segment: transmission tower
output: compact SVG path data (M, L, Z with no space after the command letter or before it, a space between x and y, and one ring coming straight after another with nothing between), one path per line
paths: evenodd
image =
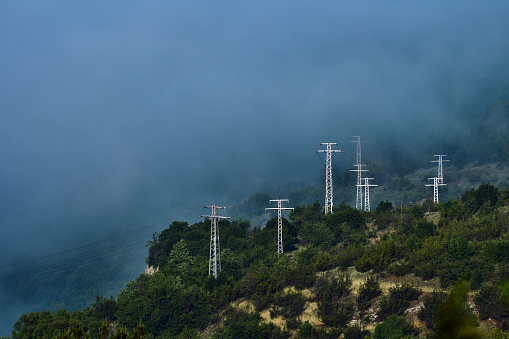
M439 202L438 187L440 186L444 186L447 184L440 183L440 181L438 177L433 177L435 178L428 178L428 180L433 180L433 184L428 184L424 186L432 186L434 187L434 191L433 202L436 204L440 203Z
M434 160L430 162L438 162L438 174L437 178L439 182L439 184L443 184L443 162L448 161L450 160L443 160L443 156L444 157L448 155L435 155L433 156L438 157L438 160Z
M289 200L287 199L277 199L273 200L269 200L269 202L277 202L279 207L275 208L265 208L265 211L270 210L277 210L278 212L278 239L277 250L278 254L283 252L283 244L282 223L282 210L293 210L293 208L283 208L281 205L282 202L289 202Z
M215 279L217 279L218 270L221 271L220 253L219 236L219 232L217 223L217 219L228 219L229 217L217 215L217 209L224 209L226 208L215 205L207 206L203 207L212 209L211 215L201 215L201 217L207 217L211 219L211 235L210 246L209 269L209 275L213 274Z
M375 178L363 178L364 180L364 184L358 185L356 186L359 187L364 187L364 191L365 195L364 200L365 200L364 211L370 211L370 196L369 187L374 187L379 185L370 184L369 181L369 180L373 180Z
M332 172L332 168L331 153L336 152L341 153L341 150L333 150L331 145L337 145L337 143L321 143L321 145L326 145L327 149L325 150L316 150L317 153L323 152L327 153L326 168L326 182L325 205L325 214L329 213L333 213L333 193Z
M362 198L362 177L361 173L368 170L362 170L362 166L366 166L361 164L361 143L360 136L355 136L353 137L357 139L355 140L350 142L354 142L357 143L356 150L356 164L352 166L356 167L357 168L353 170L349 170L352 171L357 172L357 181L356 188L357 186L356 205L356 209L361 210L362 208L363 203Z

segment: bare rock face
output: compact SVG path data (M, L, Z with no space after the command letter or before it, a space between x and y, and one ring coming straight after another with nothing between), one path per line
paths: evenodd
M150 266L146 265L144 271L145 274L153 275L154 273L159 271L159 267Z

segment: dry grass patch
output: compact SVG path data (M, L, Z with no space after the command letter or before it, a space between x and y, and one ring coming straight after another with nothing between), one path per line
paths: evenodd
M432 222L433 224L438 225L439 219L440 221L440 216L441 216L440 212L426 212L425 214L425 218L428 222Z
M370 245L373 245L381 241L382 237L387 234L390 235L396 233L396 230L391 227L387 227L389 228L379 231L376 232L376 237L370 238L368 238L368 241Z
M317 302L308 302L310 301L306 302L305 308L299 319L303 322L309 321L310 324L314 326L323 326L324 324L320 319L318 313L318 307Z
M272 323L282 329L284 329L284 328L286 324L286 320L284 319L280 316L273 318L271 318L270 313L270 309L266 309L259 313L264 323Z
M231 304L235 309L240 310L246 310L249 312L255 312L255 308L253 304L250 301L246 300L238 300L231 303Z
M430 293L436 290L442 290L438 278L427 281L422 280L422 278L416 276L412 273L410 273L401 277L397 277L393 275L384 276L379 278L380 287L384 294L388 294L390 288L397 286L395 285L409 284L420 289L426 293ZM351 267L345 272L349 275L352 282L352 293L355 297L358 293L359 287L364 284L369 276L373 275L372 271L364 272L360 272L355 269L355 267ZM334 273L338 275L342 273L342 272L334 270Z
M401 277L391 276L387 276L380 280L380 286L384 294L388 294L389 289L396 286L396 285L409 284L413 286L422 290L422 292L430 293L436 290L441 290L440 285L438 278L433 279L428 281L423 281L422 278L418 277L413 273L411 273Z

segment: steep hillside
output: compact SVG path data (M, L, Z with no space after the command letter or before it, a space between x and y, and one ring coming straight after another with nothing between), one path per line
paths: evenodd
M436 205L427 200L423 205L395 206L389 201L380 203L373 212L360 212L343 203L335 207L334 213L325 215L319 203L297 206L283 223L284 254L276 254L277 220L272 218L263 229L253 226L246 220L220 220L221 269L216 279L209 274L210 219L190 225L185 222L174 222L165 230L155 235L150 243L147 263L160 269L152 275L143 274L128 284L115 299L98 297L91 306L71 314L63 310L56 313L42 312L23 315L15 325L14 338L40 337L45 333L50 337L66 331L88 331L93 338L99 336L99 329L111 333L130 333L143 327L144 338L189 337L255 337L288 338L292 337L361 338L367 335L376 338L388 338L391 332L407 337L432 335L451 337L454 328L466 331L479 338L508 328L509 305L506 301L507 286L504 282L509 276L509 192L487 183L462 194L461 198Z

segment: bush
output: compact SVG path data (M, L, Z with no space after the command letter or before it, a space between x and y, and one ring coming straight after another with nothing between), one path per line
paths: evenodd
M460 260L468 258L473 254L473 250L471 246L465 237L457 237L459 238L454 238L450 240L450 241L447 245L447 253L450 259L455 260Z
M278 327L272 324L261 323L261 319L259 314L250 312L246 310L236 310L230 307L226 312L226 319L224 324L211 338L290 338L290 334L286 331L283 331Z
M370 306L373 299L381 295L382 293L378 279L378 277L374 276L369 276L364 284L365 285L360 286L357 297L358 308L362 311L367 310Z
M410 337L416 335L420 332L410 324L403 318L393 314L388 317L386 321L377 325L374 331L373 336L374 339L399 339L405 337Z
M353 316L354 310L354 306L350 296L352 283L348 275L343 275L336 278L320 278L315 285L315 292L318 302L319 315L327 326L340 327L345 326Z
M412 264L403 260L399 260L401 261L394 262L389 265L388 270L387 268L388 273L393 274L398 277L404 276L406 274L411 272L413 267Z
M334 327L342 327L346 325L352 319L354 312L354 306L352 301L348 299L344 298L340 299L339 298L335 298L331 300L324 299L318 303L319 313L320 317L326 325Z
M424 280L429 280L433 278L437 275L436 269L436 265L435 264L431 262L426 262L428 263L421 263L417 265L414 266L413 272L414 272L416 276L420 276Z
M498 286L486 285L483 284L480 289L478 293L474 296L474 302L476 305L479 312L479 319L484 320L490 318L498 320L506 320L509 315L509 306L504 301L502 290Z
M271 317L276 317L280 315L286 319L290 318L294 318L298 316L303 312L306 300L300 292L294 291L295 292L289 291L288 293L276 295L274 302L276 306L270 311Z
M363 330L360 326L356 325L352 326L349 326L344 332L344 339L363 339L366 337L371 337L371 332L368 330Z
M434 291L430 294L424 296L423 301L423 306L417 314L418 318L426 323L426 327L432 329L434 328L437 321L437 311L439 306L446 300L447 296L446 292Z
M294 330L298 328L302 323L299 319L295 318L289 318L287 319L286 320L286 325L288 329Z
M378 314L380 318L384 319L393 314L399 315L403 314L410 304L410 301L417 299L422 292L408 284L403 284L403 285L390 288L390 292L388 297L384 297L381 302L380 306L380 310Z
M356 268L361 272L365 272L371 270L375 272L380 272L386 269L389 264L396 258L397 254L397 249L396 245L392 239L388 239L370 247L368 249L363 255L360 259L358 259L355 263Z
M340 270L345 271L349 267L353 266L355 261L359 259L363 255L364 251L364 247L356 245L349 245L337 253L336 258L336 263Z
M317 330L308 322L310 321L306 321L299 326L298 335L297 333L297 338L316 338L318 333L317 334Z
M470 309L467 304L467 298L468 286L465 282L457 283L446 299L438 308L437 313L437 321L435 327L435 338L463 338L480 339L486 337L479 331L476 316L472 314Z
M423 219L419 219L412 224L413 232L418 238L422 238L434 235L436 231L437 227L431 222L426 221L428 220Z

